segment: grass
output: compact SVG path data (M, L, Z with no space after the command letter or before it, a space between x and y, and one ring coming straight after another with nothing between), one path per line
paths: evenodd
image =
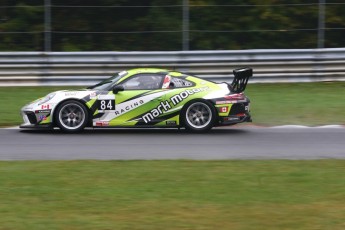
M329 229L336 230L345 228L345 160L289 161L276 161L40 161L18 162L0 162L0 229L149 229L266 229Z
M345 124L345 82L324 82L322 83L317 83L261 84L249 84L247 88L246 93L252 100L251 108L252 112L253 120L256 124L271 125L295 124L308 125L341 124Z
M313 125L334 124L345 124L345 82L332 82L328 83L295 83L273 84L249 84L245 93L252 99L251 111L254 123L264 125L293 124ZM19 112L21 107L33 100L44 96L48 93L54 91L72 87L7 87L5 88L0 88L0 126L19 125L22 121Z
M22 118L20 114L20 109L26 104L30 103L30 102L46 95L51 92L59 90L68 89L75 89L78 87L0 87L0 126L9 126L18 125L22 123Z

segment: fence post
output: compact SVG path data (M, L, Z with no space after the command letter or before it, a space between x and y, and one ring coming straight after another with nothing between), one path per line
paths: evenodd
M183 14L182 23L182 50L186 51L189 50L189 0L183 0L183 6L182 12L183 10L182 16Z
M319 0L319 9L318 26L318 40L317 45L318 43L318 48L324 48L325 36L325 0Z
M45 0L44 3L45 4L44 7L44 51L46 52L50 52L51 50L51 0Z

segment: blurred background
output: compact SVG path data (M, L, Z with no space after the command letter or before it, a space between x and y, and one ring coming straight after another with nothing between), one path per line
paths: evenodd
M209 50L275 49L333 48L344 47L345 7L344 1L336 0L329 2L325 0L286 1L282 0L267 0L263 1L251 0L144 0L100 0L96 1L88 0L0 0L0 51L150 51Z

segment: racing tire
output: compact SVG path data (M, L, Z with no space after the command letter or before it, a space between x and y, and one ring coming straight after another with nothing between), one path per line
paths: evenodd
M185 125L186 130L193 132L204 132L210 130L214 125L215 117L216 115L214 107L209 103L205 101L194 101L186 106L184 110L182 115L183 121L184 127Z
M82 131L86 126L88 123L88 114L89 114L85 106L81 103L77 101L71 100L70 101L66 101L59 105L55 113L55 120L58 127L63 131L69 133L74 133Z

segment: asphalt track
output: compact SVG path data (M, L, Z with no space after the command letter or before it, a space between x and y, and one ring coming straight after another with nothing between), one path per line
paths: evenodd
M229 128L216 128L205 134L194 134L188 133L183 130L171 129L110 129L86 130L82 133L76 134L64 134L58 130L48 131L38 131L11 129L0 129L0 160L67 160L86 159L109 160L134 160L185 159L208 160L233 159L339 159L345 159L345 128L293 128L289 127L275 128L261 128L237 126Z

